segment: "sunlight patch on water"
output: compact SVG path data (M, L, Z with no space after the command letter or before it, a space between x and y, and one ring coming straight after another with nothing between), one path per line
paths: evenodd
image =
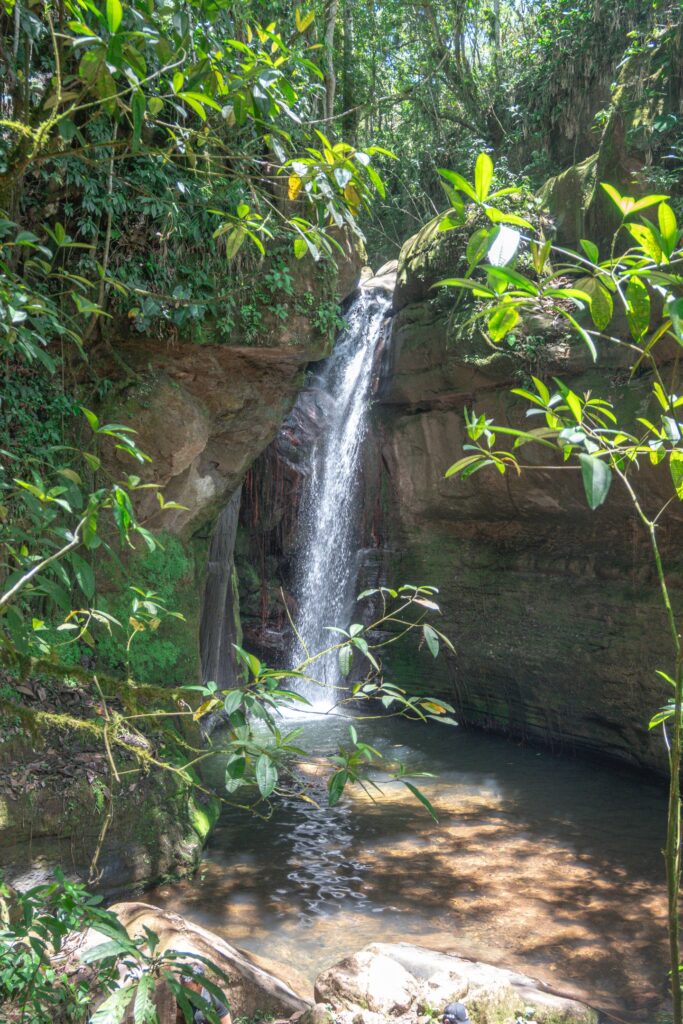
M664 891L660 850L666 797L657 786L615 769L578 762L519 747L496 738L390 720L373 722L372 742L390 758L400 755L412 769L436 772L436 778L416 780L437 809L439 824L435 825L404 787L391 782L375 803L355 786L339 806L317 808L292 800L282 800L267 823L234 813L226 813L212 838L199 881L182 882L152 894L151 900L188 916L255 953L300 966L311 979L341 957L373 941L409 941L526 971L552 985L560 975L566 992L622 1015L655 1006L664 993ZM317 798L324 802L325 776L317 759L347 734L348 722L324 719L311 723L306 741Z

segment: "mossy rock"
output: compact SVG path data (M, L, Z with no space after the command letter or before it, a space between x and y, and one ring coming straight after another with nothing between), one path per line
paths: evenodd
M438 281L446 277L462 275L466 269L465 253L467 242L473 231L489 222L481 216L473 216L461 227L444 232L439 229L444 215L440 214L427 223L413 236L405 242L399 255L396 286L394 297L394 308L399 311L408 304L427 299L436 299L439 293L431 288Z
M586 236L585 221L587 211L593 199L596 186L596 172L598 157L597 152L581 162L570 167L560 174L549 179L538 193L539 198L552 217L557 234L556 240L559 244L572 246L577 245L579 239Z

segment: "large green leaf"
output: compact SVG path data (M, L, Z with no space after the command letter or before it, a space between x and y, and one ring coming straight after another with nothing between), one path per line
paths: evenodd
M146 100L143 92L137 89L132 98L131 105L133 120L132 152L137 153L140 143L143 120L146 107Z
M626 290L627 312L627 318L632 336L636 341L640 341L649 328L650 316L650 298L646 287L640 278L635 276L630 279Z
M120 26L123 15L123 9L120 0L106 0L106 13L107 25L110 33L115 34Z
M483 203L488 196L492 182L494 169L493 163L489 155L485 153L480 153L475 164L474 181L476 195L478 200Z
M418 789L415 785L402 778L403 783L425 808L433 819L435 823L438 823L438 818L434 808L431 803L422 791Z
M667 256L671 256L678 241L678 229L676 217L672 208L666 203L661 203L658 209L658 221L661 236L665 246Z
M74 552L71 556L71 560L74 572L77 582L85 597L88 599L92 598L95 592L95 576L92 568L84 558Z
M271 759L265 754L261 754L257 760L256 765L256 779L259 790L261 794L264 798L268 798L273 792L278 780L278 773L276 768Z
M341 674L345 678L349 675L352 659L352 651L350 645L345 645L339 649L338 656L339 666Z
M436 658L439 653L439 641L438 634L432 626L428 624L423 624L423 633L425 641L432 655Z
M676 492L679 499L683 500L683 451L676 450L671 451L669 459L670 463L670 471Z
M500 306L492 315L489 319L487 325L490 338L494 342L499 342L514 328L519 321L520 317L518 310L512 306Z
M120 1024L124 1017L126 1010L132 999L136 986L133 984L117 990L106 999L90 1017L90 1024Z
M135 1000L134 1011L134 1024L153 1024L157 1019L156 1009L153 998L155 986L155 979L150 975L143 975L139 981Z
M610 488L612 477L611 469L604 461L594 456L583 453L579 456L581 466L582 476L585 491L589 506L594 510L604 503Z
M477 195L471 184L458 173L444 169L438 169L439 175L454 186L458 190L465 193L471 200L477 201Z
M582 277L574 283L577 290L585 292L588 296L590 301L590 310L594 325L601 331L605 329L611 321L613 313L613 300L608 290L594 277Z
M348 772L343 769L334 773L331 777L328 784L328 802L330 806L336 805L339 801L342 795L348 779Z

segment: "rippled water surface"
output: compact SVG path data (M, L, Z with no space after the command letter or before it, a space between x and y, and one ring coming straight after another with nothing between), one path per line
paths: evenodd
M623 1019L649 1022L665 991L665 926L662 846L664 838L665 798L661 787L624 769L590 764L458 729L387 720L367 724L364 738L417 770L436 772L436 778L419 781L440 814L435 825L404 787L392 783L375 803L358 791L333 810L284 800L268 822L226 810L210 842L201 872L194 880L158 888L149 900L186 915L240 946L294 968L312 980L320 970L371 941L410 941L527 971L570 995L582 997ZM312 723L305 745L316 755L332 748L347 724L328 720Z

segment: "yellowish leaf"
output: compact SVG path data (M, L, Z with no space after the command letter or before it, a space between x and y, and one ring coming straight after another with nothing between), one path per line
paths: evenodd
M315 15L313 11L303 14L299 8L297 7L295 15L297 29L300 33L304 33L307 29L314 21Z
M221 701L212 697L201 704L193 714L193 720L197 721L212 710L221 704Z

